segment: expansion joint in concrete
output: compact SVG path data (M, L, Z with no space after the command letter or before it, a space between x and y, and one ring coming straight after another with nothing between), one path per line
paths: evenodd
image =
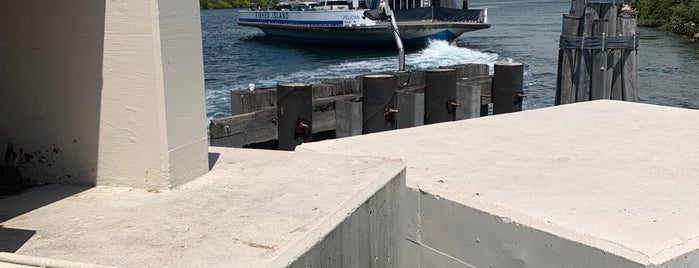
M418 241L413 240L407 237L405 239L409 242L410 242L420 247L426 248L427 249L440 255L450 259L463 265L466 267L476 268L476 266L474 266L456 258L450 255L431 247L421 243Z

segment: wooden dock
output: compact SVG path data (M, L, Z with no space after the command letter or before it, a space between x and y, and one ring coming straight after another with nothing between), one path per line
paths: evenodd
M280 84L275 87L255 90L231 90L231 116L210 120L210 146L293 150L298 143L343 137L441 122L459 120L488 115L489 104L493 103L495 113L510 112L520 110L523 96L522 87L522 63L504 63L496 65L494 76L489 75L489 66L485 64L466 64L406 72L388 72L358 75L353 79L336 79L315 84L293 83ZM503 96L499 106L490 96ZM497 84L502 85L495 91L504 93L492 93Z

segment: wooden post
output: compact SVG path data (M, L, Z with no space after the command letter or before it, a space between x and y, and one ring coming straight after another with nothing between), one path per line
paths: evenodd
M607 77L607 53L605 47L606 40L602 44L603 49L596 49L591 51L592 55L590 78L590 100L605 99L610 99L610 92ZM593 35L599 37L603 37L603 41L606 39L606 32L608 27L608 23L606 19L598 19L593 21Z
M492 103L492 85L493 77L489 75L484 75L486 76L482 76L471 78L479 81L480 86L481 90L481 100L480 115L481 117L488 116L489 114L490 103Z
M559 65L557 83L556 100L555 105L574 103L576 98L573 74L576 68L576 58L580 50L572 48L562 48L559 52ZM563 22L562 37L571 37L578 36L580 22L580 18L565 14L563 17Z
M637 50L635 49L625 49L622 56L623 65L622 84L622 99L626 101L630 101L634 102L638 100L637 75ZM621 22L624 36L633 36L635 41L637 34L637 29L636 18L632 17L622 17ZM634 47L638 47L634 41Z
M494 115L512 112L521 111L522 107L522 101L524 97L523 90L523 64L515 62L511 63L505 62L501 62L494 65L494 73L492 93L493 111Z
M336 124L335 131L336 138L348 137L362 134L362 102L358 101L353 101L337 100L335 104Z
M591 62L592 60L590 50L586 49L581 49L578 54L578 66L575 74L576 92L576 102L586 101L590 100L590 82ZM587 37L592 36L593 22L598 18L597 11L591 7L587 7L585 10L585 14L582 31L583 43L585 42L584 38Z
M610 48L607 52L607 59L606 80L605 84L608 86L609 98L612 99L621 100L621 67L620 63L621 55L621 49L615 48ZM607 36L611 38L615 38L622 35L618 28L618 14L619 6L612 4L604 4L601 8L605 11L604 16L608 23Z
M480 84L474 81L467 78L461 78L456 84L456 101L462 105L456 108L455 116L455 120L459 120L480 117L481 95L481 88Z
M365 75L363 81L363 96L362 100L363 122L363 133L365 134L395 129L395 118L394 114L398 111L395 105L395 94L396 76L388 74L373 74L369 75Z
M581 17L585 12L585 0L572 0L570 13L569 14L576 17Z
M454 120L455 108L458 104L456 101L456 73L454 69L429 69L426 74L425 97L425 115L424 124L430 124L444 122Z
M396 102L399 113L396 114L396 125L398 129L424 125L425 103L424 91L415 91L411 92L407 91L396 91Z
M312 104L312 85L304 83L287 83L277 85L277 108L278 126L278 149L293 151L296 146L304 142L311 141L312 131L312 115L313 111Z

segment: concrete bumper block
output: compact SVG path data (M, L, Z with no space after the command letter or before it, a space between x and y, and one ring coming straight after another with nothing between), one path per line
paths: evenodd
M100 186L92 188L51 185L35 188L20 195L0 199L0 250L43 259L48 258L67 261L124 267L279 267L312 264L335 268L344 264L392 266L397 254L398 237L402 231L394 221L401 220L399 200L405 197L405 168L401 161L372 157L354 157L308 153L296 153L211 147L209 155L211 170L207 175L172 190L162 191Z
M407 179L405 239L399 256L405 267L435 264L468 267L691 267L699 265L699 223L699 190L699 138L699 111L614 101L588 102L463 121L451 122L384 133L306 144L296 150L355 155L400 158L407 164Z

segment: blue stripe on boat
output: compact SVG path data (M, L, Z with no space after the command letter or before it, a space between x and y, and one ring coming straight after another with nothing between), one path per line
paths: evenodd
M304 25L325 26L343 26L343 21L301 21L281 20L259 19L244 19L242 18L238 20L243 22L247 22L266 23L271 24L294 25Z

